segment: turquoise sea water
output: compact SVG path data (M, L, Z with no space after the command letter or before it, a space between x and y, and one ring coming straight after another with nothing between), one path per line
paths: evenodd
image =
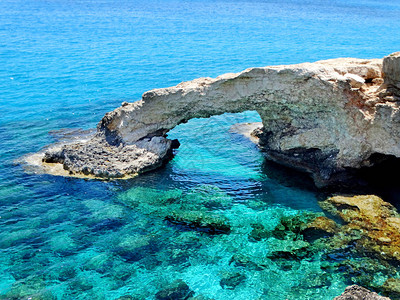
M67 137L78 129L93 129L105 113L119 106L122 101L135 101L148 89L170 86L199 77L239 71L252 66L296 63L339 57L376 58L400 50L400 3L396 1L316 1L164 0L131 1L123 0L1 0L0 5L0 264L0 299L116 299L122 296L131 296L125 299L163 299L161 291L178 285L180 293L192 295L198 299L331 299L342 292L345 286L355 282L379 286L387 277L389 271L370 259L349 251L343 255L326 255L323 250L311 252L304 256L280 256L276 253L296 253L305 247L304 242L292 236L254 238L254 227L272 231L283 218L303 217L308 213L323 214L316 201L324 196L314 190L305 176L288 173L266 162L255 146L244 138L229 131L231 124L260 120L255 112L193 120L174 129L169 136L180 139L182 145L171 162L161 170L129 180L105 182L61 177L26 172L18 162L21 157ZM230 231L217 234L168 221L170 215L192 213L230 224ZM344 257L364 265L362 277L356 276L343 266Z

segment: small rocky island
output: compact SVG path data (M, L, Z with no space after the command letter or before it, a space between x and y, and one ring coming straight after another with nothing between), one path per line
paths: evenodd
M152 90L144 93L140 101L130 103L124 102L122 106L106 114L98 125L96 135L87 141L50 148L44 153L42 160L44 165L60 164L65 175L76 176L90 176L100 178L125 178L158 168L172 157L172 149L179 146L179 142L168 140L167 134L172 128L193 118L204 118L225 113L236 113L251 110L257 111L261 117L263 126L253 133L259 137L259 143L267 158L281 164L310 173L318 187L341 181L350 171L374 165L378 161L400 157L400 112L399 108L400 92L400 51L381 59L365 59L341 58L302 64L251 68L235 74L225 74L215 78L201 78L179 84L173 87Z

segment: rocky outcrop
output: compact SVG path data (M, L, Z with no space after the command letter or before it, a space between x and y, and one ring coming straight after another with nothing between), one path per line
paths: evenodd
M374 163L370 158L375 153L400 157L400 128L398 124L400 117L398 101L400 53L396 53L382 59L369 60L345 58L293 65L252 68L236 74L227 74L214 78L203 78L181 83L174 87L152 90L143 94L142 100L132 103L124 103L114 111L107 113L98 125L96 137L86 142L65 145L60 149L46 151L43 163L61 163L64 169L71 174L84 174L108 178L129 176L156 168L170 157L172 147L177 145L166 138L167 132L176 126L193 118L205 118L216 115L256 110L261 117L264 126L258 133L260 144L269 159L310 173L318 185L323 185L339 179L348 170L370 165Z
M92 176L100 178L122 178L136 175L137 173L149 171L159 167L172 156L172 150L177 142L158 136L138 141L132 144L120 143L110 143L107 139L108 137L100 133L88 141L65 145L60 148L52 148L44 153L43 161L47 164L62 164L69 175L82 175Z
M320 203L320 206L332 214L341 218L346 224L341 227L340 231L332 243L335 247L339 248L347 244L354 243L357 248L364 252L369 253L380 259L391 261L397 264L400 264L400 216L397 211L392 205L373 195L347 197L339 196L332 197Z
M334 298L334 300L390 300L389 298L381 296L362 287L355 285L353 285L346 288L343 294L339 296Z

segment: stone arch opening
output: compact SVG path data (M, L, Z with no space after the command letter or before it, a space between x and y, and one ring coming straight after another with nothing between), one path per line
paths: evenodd
M250 136L253 130L262 126L261 119L256 111L247 111L240 113L228 113L208 118L197 118L189 120L188 122L177 126L166 134L168 139L178 139L180 143L180 147L174 151L174 165L183 172L187 171L202 172L202 173L213 172L235 176L235 172L238 173L244 172L240 165L249 164L249 168L255 168L256 162L251 161L251 158L246 156L253 156L253 160L257 159L255 154L256 144L250 141L252 137L255 142L255 137Z
M226 113L238 113L251 110L260 114L264 129L259 133L260 144L270 160L310 173L317 185L322 186L340 178L347 169L360 169L374 152L400 157L400 149L397 141L400 136L400 128L396 125L400 119L398 84L400 53L387 56L383 61L383 76L381 59L340 59L286 66L277 66L248 69L236 74L225 74L215 78L201 78L181 83L174 87L154 90L144 93L140 101L130 103L124 102L122 106L105 115L98 125L95 137L86 142L69 145L45 153L43 159L44 163L60 163L70 175L83 174L103 178L123 178L152 170L162 165L169 157L174 144L167 136L169 131L180 124L196 118L205 118Z

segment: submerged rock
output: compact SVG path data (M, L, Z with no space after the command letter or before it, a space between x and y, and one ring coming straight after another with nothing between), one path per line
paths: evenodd
M132 208L135 208L143 204L154 207L161 207L170 206L175 203L179 203L182 201L183 193L180 189L176 189L164 191L150 188L142 187L134 187L123 193L119 195L119 199L126 205Z
M272 240L269 244L270 251L267 257L274 260L280 259L291 260L300 260L306 257L310 252L310 243L300 240L287 240L283 241L277 240Z
M334 298L334 300L390 300L389 298L381 296L374 292L372 292L360 286L354 285L353 285L346 288L343 294L339 296Z
M77 274L77 271L75 267L71 266L61 266L60 270L59 268L58 278L56 278L60 281L66 281L70 279L75 278Z
M368 257L357 257L356 253L348 253L340 262L329 265L333 268L330 271L334 273L340 272L345 274L347 280L346 283L350 285L356 284L372 290L378 291L383 291L383 288L381 286L381 282L382 278L387 278L392 276L396 276L397 272L397 268L383 261L381 261Z
M91 290L93 287L94 286L91 278L87 276L83 275L78 275L69 282L69 287L73 292L77 293L81 293L85 291Z
M331 237L332 236L338 231L338 227L335 221L323 216L321 216L314 219L314 220L307 224L307 226L302 232L303 235L305 240L311 242L321 238Z
M14 282L9 292L7 292L4 298L0 294L0 299L22 299L43 300L53 300L57 299L50 291L46 289L46 284L42 277L34 277L25 280L19 281Z
M228 272L224 274L223 275L221 281L220 279L220 284L222 288L231 289L235 289L238 285L246 280L246 276L244 274L237 272Z
M321 227L326 226L326 227L330 226L326 224L322 224L325 217L319 215L314 213L302 213L294 216L286 216L282 217L279 224L275 228L272 232L272 236L278 239L286 239L288 238L296 240L299 239L303 239L304 235L310 235L312 230L317 230L316 227ZM321 217L321 221L316 221ZM327 221L324 222L327 223Z
M261 146L270 160L308 172L319 186L343 180L343 176L350 170L373 165L374 161L371 157L376 153L386 156L400 157L400 128L398 124L400 117L398 98L400 88L398 66L400 53L395 53L383 59L361 59L343 58L302 64L248 69L236 74L225 74L215 78L201 78L181 83L174 87L152 90L143 94L142 100L132 103L124 102L122 106L106 114L98 125L96 135L89 141L65 145L57 149L49 149L43 157L43 163L62 164L67 173L107 178L121 178L152 170L160 166L172 156L172 148L179 146L166 138L167 132L179 124L194 118L205 118L216 115L254 110L261 116L263 126L258 135Z
M186 283L182 280L176 280L175 282L171 284L171 286L164 289L160 291L155 295L155 299L158 300L186 300L191 298L194 294L194 293Z
M106 253L102 253L90 258L84 265L83 268L85 270L94 270L98 272L99 273L103 274L107 272L112 268L113 264L112 257Z
M257 224L252 224L251 227L253 228L248 237L254 240L257 241L271 237L272 233L270 230L265 229L265 227L261 224L255 223Z
M135 187L123 193L119 196L119 200L129 207L146 207L146 212L153 211L171 211L178 208L184 210L210 210L225 209L232 206L232 197L228 195L218 187L210 185L201 185L192 189L185 193L181 190L175 189L165 191L142 187Z
M382 287L383 293L383 294L392 298L393 299L400 299L400 279L398 278L390 278L386 280Z
M168 224L176 226L183 231L192 231L203 232L211 235L216 234L226 234L231 232L231 227L226 216L225 217L223 208L229 208L232 204L232 198L220 189L210 185L202 185L192 189L185 193L181 190L177 189L165 191L140 187L131 189L119 196L119 200L125 204L138 210L147 215L151 215L159 220L165 220Z
M165 220L172 224L177 225L181 227L181 229L193 230L210 234L225 234L230 233L231 229L227 219L222 216L210 213L199 211L175 211L165 217Z
M364 195L362 196L347 197L339 196L330 198L320 203L321 207L333 214L338 216L347 223L341 227L335 242L337 247L352 242L358 247L360 251L371 253L380 258L386 260L391 260L400 264L400 216L392 205L373 195Z

